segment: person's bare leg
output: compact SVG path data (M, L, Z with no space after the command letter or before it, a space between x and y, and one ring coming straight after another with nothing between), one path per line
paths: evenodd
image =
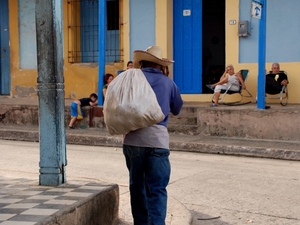
M214 102L216 102L213 104L218 105L219 98L221 93L219 92L215 92L214 98Z
M77 119L78 118L74 116L74 117L71 118L69 125L69 127L73 127L73 125L76 121Z

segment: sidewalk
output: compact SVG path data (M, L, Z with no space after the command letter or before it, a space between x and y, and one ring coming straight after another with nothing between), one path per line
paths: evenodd
M117 185L104 184L86 181L69 181L65 184L60 185L56 187L44 186L38 185L38 181L32 179L11 177L7 173L5 177L0 175L0 225L34 225L59 224L64 225L77 224L81 221L79 224L103 224L108 225L115 224L118 219L118 208L115 206L118 204L119 192Z
M5 177L0 175L0 225L42 225L51 224L72 225L78 224L97 225L110 225L114 224L121 225L132 225L129 203L123 200L129 198L129 194L123 194L122 199L119 201L119 189L117 185L93 182L81 180L72 180L56 187L39 186L37 180L24 178L9 177L7 173ZM173 197L169 195L168 202L168 208L166 221L166 225L189 225L191 221L191 214L188 209Z

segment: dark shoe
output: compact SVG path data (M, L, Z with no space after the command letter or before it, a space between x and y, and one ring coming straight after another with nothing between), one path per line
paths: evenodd
M214 103L210 105L212 106L210 107L217 107L218 105Z
M69 129L75 129L75 127L73 126L68 126Z

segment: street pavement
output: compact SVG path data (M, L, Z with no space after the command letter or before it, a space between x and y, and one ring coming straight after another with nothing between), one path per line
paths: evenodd
M273 225L300 225L300 187L300 162L296 161L269 159L205 154L189 152L172 151L170 157L172 169L171 179L168 188L169 198L179 202L192 213L192 225L237 225L250 224ZM68 163L66 172L68 181L77 180L110 183L117 183L120 188L120 208L119 215L125 224L132 224L131 220L128 187L128 175L122 150L118 147L108 147L73 145L67 144L67 155ZM24 178L38 180L39 172L39 144L35 142L25 142L0 140L0 176L7 178Z

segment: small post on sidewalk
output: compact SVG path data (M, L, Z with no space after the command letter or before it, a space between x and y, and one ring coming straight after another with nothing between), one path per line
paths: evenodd
M56 186L66 182L65 165L66 167L66 133L64 123L64 114L65 110L64 97L63 57L62 28L62 0L35 0L35 4L37 47L37 52L38 74L37 82L39 102L39 126L40 136L39 140L40 144L40 165L39 185Z

